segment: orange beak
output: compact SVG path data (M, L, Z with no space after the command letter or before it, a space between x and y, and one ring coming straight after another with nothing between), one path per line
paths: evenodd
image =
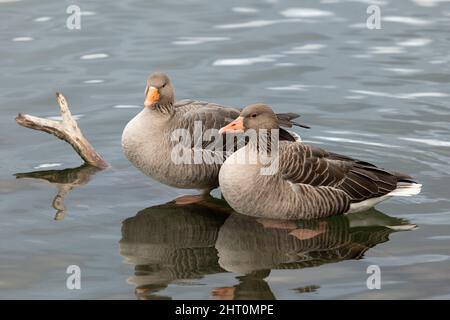
M244 130L243 117L240 116L227 125L223 127L219 130L219 134L221 134L229 132L244 132Z
M144 106L146 107L150 107L152 105L156 102L158 102L160 98L160 93L159 95L158 89L152 86L147 86L146 93L146 97L144 102Z

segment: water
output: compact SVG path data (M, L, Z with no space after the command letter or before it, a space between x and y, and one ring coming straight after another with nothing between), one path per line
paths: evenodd
M443 1L295 1L231 1L214 3L204 0L178 1L102 1L82 3L81 30L69 31L65 26L69 1L22 1L0 1L1 134L0 219L0 298L64 299L143 298L270 298L283 299L356 298L360 299L397 298L450 298L450 210L448 185L450 156L449 55L450 3ZM277 110L300 112L311 131L296 131L309 143L411 174L424 185L422 193L414 198L386 201L364 217L357 216L299 225L275 225L234 215L227 218L228 209L216 200L206 206L178 208L166 203L190 191L172 189L142 175L125 160L120 147L121 130L142 105L146 76L155 69L167 72L174 82L177 98L195 98L236 106L263 101L273 105ZM60 172L50 171L78 167L81 162L69 146L50 136L19 127L13 121L18 111L44 117L59 117L54 91L63 91L84 133L113 169L95 173L89 168ZM367 6L372 2L381 6L382 30L368 30L365 26ZM373 263L381 266L382 290L368 290L366 268ZM66 290L67 266L80 265L82 290ZM392 230L389 225L418 225L413 231ZM64 206L57 199L54 210L52 202L58 191L65 196ZM13 174L35 171L48 172L20 175L16 178Z

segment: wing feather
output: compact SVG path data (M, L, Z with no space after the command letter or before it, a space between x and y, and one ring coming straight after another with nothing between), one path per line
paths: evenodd
M403 179L412 179L405 175L387 171L370 163L339 154L328 152L320 148L309 146L299 142L288 142L284 143L280 143L280 171L283 178L294 184L300 184L318 187L328 186L345 192L353 203L384 195L392 191L397 187L397 183Z

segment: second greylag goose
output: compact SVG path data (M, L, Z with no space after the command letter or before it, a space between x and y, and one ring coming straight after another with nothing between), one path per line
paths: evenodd
M420 192L421 185L413 182L409 176L385 170L367 162L354 159L299 142L287 141L279 141L277 150L270 149L271 152L261 152L261 148L275 139L279 126L278 121L270 106L257 104L244 108L237 119L221 129L220 133L253 130L259 135L259 139L251 139L247 145L228 157L221 169L219 176L220 187L224 197L233 209L240 213L258 217L284 219L312 219L352 212L363 211L392 196L410 196ZM271 165L276 164L271 172L262 172L269 160ZM266 135L262 129L266 129Z
M144 173L168 185L179 188L192 189L199 189L207 193L218 186L218 176L220 167L223 161L202 161L217 156L222 156L222 145L214 150L214 144L215 138L208 141L203 141L208 130L215 129L217 134L215 137L220 137L218 130L239 115L239 109L206 102L190 100L183 100L175 102L174 91L172 83L166 74L157 72L150 75L147 81L145 96L144 109L127 124L122 134L122 145L124 153L130 162ZM173 156L180 150L175 148L181 147L178 135L175 140L173 134L178 132L186 134L191 140L185 140L181 151L188 156L181 161L174 161ZM281 126L290 127L294 125L303 126L291 120L299 116L292 113L277 114ZM293 136L285 130L281 129L282 139L295 140ZM201 129L200 135L196 134L197 129Z

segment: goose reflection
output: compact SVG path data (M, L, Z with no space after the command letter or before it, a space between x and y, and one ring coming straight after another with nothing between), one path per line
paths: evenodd
M298 269L317 266L349 259L360 259L366 251L380 243L388 241L391 233L404 230L409 230L415 227L404 220L388 216L374 209L367 212L312 221L284 221L252 218L235 213L223 202L210 198L199 203L181 206L173 202L148 208L123 222L120 252L128 263L134 265L135 272L127 281L136 286L135 292L138 298L147 299L171 299L158 293L172 283L182 283L187 280L200 279L207 275L226 272L234 272L240 274L237 278L238 284L232 287L215 288L211 293L211 298L222 299L276 299L265 279L272 269ZM311 292L310 287L295 289L299 292Z
M27 178L44 180L56 186L58 191L52 202L53 208L57 210L54 220L59 220L63 219L67 210L64 203L66 196L75 188L88 183L93 175L101 170L91 165L85 164L75 168L55 170L45 170L21 173L16 173L15 175L17 179Z
M170 298L156 294L171 283L180 280L199 279L204 275L225 272L218 264L217 252L215 245L220 228L230 213L230 209L224 205L211 200L181 206L173 202L148 208L138 212L136 216L124 220L122 226L122 238L120 242L120 252L127 262L135 265L135 274L127 280L136 286L135 292L138 298L147 299L166 299Z

